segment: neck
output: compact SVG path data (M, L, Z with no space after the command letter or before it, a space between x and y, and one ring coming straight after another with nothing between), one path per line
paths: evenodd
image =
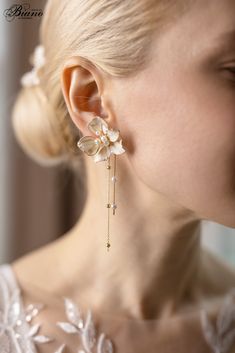
M81 288L87 302L92 304L95 309L111 313L118 312L123 312L132 317L139 318L153 318L166 316L174 312L194 296L195 278L199 270L200 242L200 222L192 212L171 201L161 194L150 189L144 184L119 167L118 181L116 185L117 201L117 208L115 217L110 210L110 239L111 247L108 253L106 248L107 232L106 186L107 181L105 165L101 163L94 166L88 164L89 186L89 191L84 211L77 224L63 240L63 266L67 266L62 271L71 285L74 293L81 297Z

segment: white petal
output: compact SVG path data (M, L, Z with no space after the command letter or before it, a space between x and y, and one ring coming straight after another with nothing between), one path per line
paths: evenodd
M120 132L118 131L120 130L113 130L111 129L107 131L107 134L111 142L114 142L118 140Z
M95 154L93 158L96 163L98 162L107 160L111 153L110 148L107 146L103 146L97 154Z
M20 313L19 293L19 292L17 289L16 291L14 291L10 299L10 303L8 312L7 313L7 318L8 322L10 325L15 324L15 323L19 317Z
M67 318L74 324L78 326L82 323L81 314L76 304L70 299L65 297L64 300L66 312Z
M121 139L119 143L119 141L117 141L113 144L110 147L111 153L118 155L124 153L125 151L125 150L122 146L122 142Z
M56 324L64 331L67 333L77 333L78 331L78 330L75 325L71 324L67 322L57 322Z
M51 341L54 340L48 337L49 336L37 335L39 336L35 336L34 335L33 340L40 343L46 343Z
M91 136L84 136L77 142L77 146L85 153L90 156L94 155L98 151L100 147L100 143L99 140Z
M113 353L113 345L111 341L107 338L106 338L104 333L101 333L98 340L97 347L97 353Z
M41 325L42 324L38 323L34 325L30 328L30 329L28 333L28 336L32 336L36 334L38 331Z
M103 126L106 126L107 128L107 124L104 119L101 118L97 116L96 117L92 119L92 120L88 125L89 130L95 134L96 134L96 132L100 133L104 130L102 130Z
M82 340L84 347L85 348L87 352L91 352L91 350L93 347L96 341L96 330L93 322L91 310L88 310L87 317L84 329L82 336Z

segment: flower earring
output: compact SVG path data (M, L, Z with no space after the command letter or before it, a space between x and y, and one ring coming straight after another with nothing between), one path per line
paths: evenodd
M106 167L108 170L108 189L107 202L106 206L108 211L108 220L107 243L107 251L110 247L109 233L110 223L110 207L113 211L113 215L115 215L117 205L115 202L115 185L117 181L116 174L116 155L119 155L125 152L125 150L122 145L122 139L120 139L120 131L109 128L105 120L96 115L88 125L89 130L96 135L96 137L90 136L85 136L81 137L77 143L77 146L85 153L93 158L94 162L107 161ZM112 197L112 203L110 200L110 180L112 183L113 188ZM111 155L113 155L113 172L111 177Z

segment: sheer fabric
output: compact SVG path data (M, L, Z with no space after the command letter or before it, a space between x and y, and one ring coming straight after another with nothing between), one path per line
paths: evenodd
M37 320L41 313L48 310L48 305L42 302L33 302L27 305L23 301L22 292L10 264L6 263L0 266L0 353L7 353L118 353L218 353L235 353L235 288L228 292L218 309L207 313L206 306L190 312L180 317L175 315L169 319L153 320L135 320L102 313L94 318L92 310L88 309L85 316L78 305L69 298L61 297L61 304L64 314L54 319L54 325L49 326L46 314ZM50 327L50 332L47 332L46 327Z

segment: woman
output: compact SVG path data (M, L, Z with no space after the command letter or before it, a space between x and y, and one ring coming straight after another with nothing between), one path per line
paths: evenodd
M37 68L25 79L13 112L13 127L19 142L27 153L41 163L69 163L77 174L83 173L88 193L84 210L76 225L59 239L2 267L2 288L6 282L22 292L15 299L21 322L10 334L3 324L2 342L6 345L5 352L18 352L12 337L18 327L25 325L27 304L44 303L47 307L35 309L28 321L30 327L24 326L25 337L18 344L19 352L24 343L28 345L27 351L34 351L36 345L41 352L132 352L136 353L171 352L235 352L234 312L233 291L235 280L234 270L200 246L201 220L206 219L235 228L235 170L234 166L235 138L235 3L231 0L165 1L159 0L91 1L64 1L48 0L40 32L40 39L44 55L33 62ZM112 187L116 186L116 195L107 208L107 175L117 167ZM102 145L100 132L116 137ZM88 314L83 321L79 315L79 309ZM110 222L110 233L106 222Z

